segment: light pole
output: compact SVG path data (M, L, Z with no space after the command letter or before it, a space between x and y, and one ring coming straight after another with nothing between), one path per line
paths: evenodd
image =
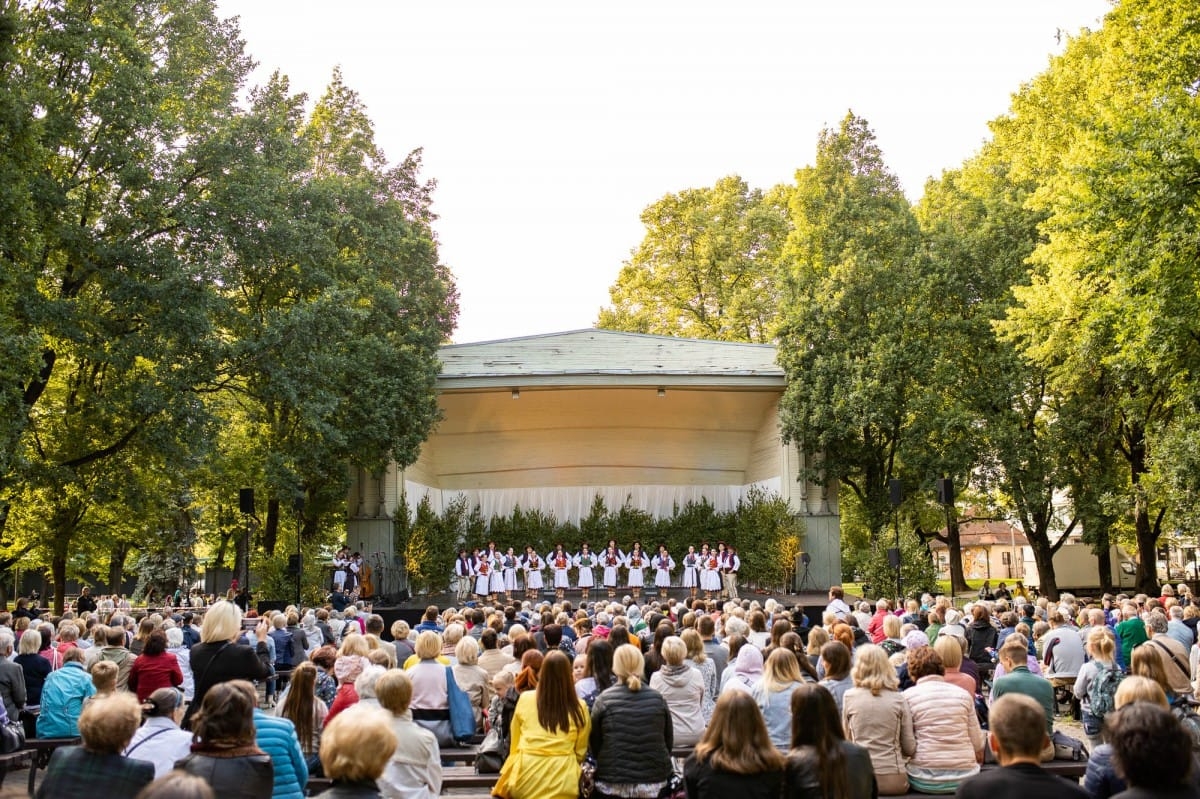
M294 497L293 508L296 514L296 522L297 526L296 533L297 540L296 544L295 567L295 587L296 605L299 610L301 606L302 576L302 556L301 535L303 524L303 514L305 507L305 497L301 492Z

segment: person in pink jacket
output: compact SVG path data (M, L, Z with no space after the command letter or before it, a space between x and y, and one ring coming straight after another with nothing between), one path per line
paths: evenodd
M985 738L976 715L973 696L944 678L945 669L940 656L932 647L920 647L908 651L907 662L910 677L916 684L903 693L911 714L916 745L914 753L907 765L909 783L914 790L930 793L951 793L965 779L978 773L984 754Z

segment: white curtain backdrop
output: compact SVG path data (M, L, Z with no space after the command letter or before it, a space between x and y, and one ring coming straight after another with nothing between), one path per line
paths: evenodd
M411 514L424 497L428 496L433 510L440 515L446 505L460 495L465 496L469 508L478 504L484 518L509 515L518 504L524 510L538 509L546 513L553 513L558 520L577 523L589 513L594 497L600 495L609 511L619 510L628 501L632 507L644 510L657 518L672 516L676 505L681 508L689 502L698 502L705 497L716 511L729 511L755 487L770 495L781 493L781 478L774 477L746 485L703 486L685 485L582 486L465 490L461 489L443 490L405 479L404 489Z

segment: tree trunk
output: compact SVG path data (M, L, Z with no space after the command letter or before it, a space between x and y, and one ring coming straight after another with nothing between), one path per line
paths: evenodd
M277 542L280 519L280 504L278 498L270 498L267 504L267 512L262 539L264 555L269 558L274 556Z
M120 589L123 576L124 565L127 558L129 546L127 543L117 543L111 550L110 557L108 581L109 585L109 593L116 594L121 593Z
M65 585L67 560L65 546L56 546L52 559L52 571L54 599L53 604L53 614L60 616L65 612Z
M1159 587L1157 573L1157 533L1151 523L1149 512L1140 496L1135 505L1134 525L1138 550L1138 563L1136 575L1137 590L1152 596L1157 594Z
M1058 601L1059 595L1053 561L1053 550L1050 545L1046 532L1042 530L1032 535L1026 536L1033 554L1039 577L1039 589L1041 594L1053 601Z
M951 589L951 595L967 591L968 587L963 567L961 541L957 514L955 506L947 506L947 540Z
M1102 592L1108 593L1113 591L1112 578L1112 559L1111 548L1107 532L1099 532L1093 546L1096 553L1099 572L1099 582Z

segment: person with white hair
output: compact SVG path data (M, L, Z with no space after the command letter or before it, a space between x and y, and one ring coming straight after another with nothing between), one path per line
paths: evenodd
M183 682L179 687L183 694L184 702L191 702L194 697L194 675L191 668L190 651L184 644L184 635L182 630L176 627L166 629L167 643L167 652L175 656L183 676Z

